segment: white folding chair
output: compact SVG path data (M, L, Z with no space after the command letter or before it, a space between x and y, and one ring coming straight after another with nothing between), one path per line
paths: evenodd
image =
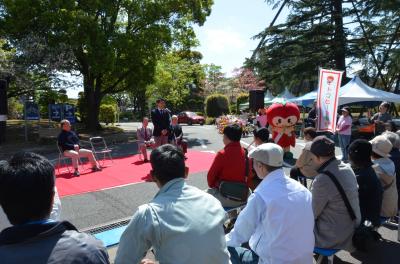
M92 137L89 139L92 149L92 151L96 158L99 163L101 162L104 163L100 166L104 166L105 162L107 158L113 163L112 154L111 156L112 149L108 148L106 142L103 137L98 137L100 136L96 137ZM102 154L102 159L99 158L99 154L101 156Z

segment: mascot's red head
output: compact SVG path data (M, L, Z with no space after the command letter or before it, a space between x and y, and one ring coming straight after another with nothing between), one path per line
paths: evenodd
M285 128L294 126L296 124L300 117L300 113L299 109L296 104L288 102L283 102L281 103L275 103L270 106L267 111L267 116L268 122L272 127Z

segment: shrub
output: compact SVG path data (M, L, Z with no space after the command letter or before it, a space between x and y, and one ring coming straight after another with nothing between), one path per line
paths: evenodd
M99 117L100 122L104 122L107 126L110 123L115 123L115 119L116 111L114 106L112 105L111 105L104 104L100 106L100 110Z
M206 126L207 125L211 125L215 124L216 118L211 117L207 117L205 121Z
M17 119L23 116L23 104L20 103L17 99L13 98L12 98L8 100L8 118L11 119Z
M204 116L204 113L202 112L196 112L196 114L200 116Z
M229 112L229 107L228 98L224 95L218 94L215 94L208 96L205 101L205 111L208 117L218 117L224 114L228 114L230 111Z
M240 109L240 104L248 102L249 98L249 94L247 93L241 93L237 96L236 101L236 110L238 114Z
M236 114L239 112L235 109L237 108L237 104L233 103L229 105L230 109L230 113L232 114Z

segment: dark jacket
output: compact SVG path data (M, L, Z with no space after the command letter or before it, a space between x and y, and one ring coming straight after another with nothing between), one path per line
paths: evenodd
M396 182L398 194L398 208L400 208L400 150L394 147L390 153L390 159L394 162L395 166L396 176Z
M158 108L151 110L151 118L154 128L153 132L153 136L161 136L161 131L165 129L170 130L170 111L167 109L159 110Z
M369 220L375 226L380 226L380 214L382 203L383 188L372 166L360 168L353 168L355 174L357 178L359 198L361 216L361 220L362 224L365 220Z
M178 141L182 140L183 136L183 134L182 127L178 124L176 125L171 125L171 129L170 140L174 140L176 139Z
M78 264L82 263L99 264L109 263L108 254L101 241L97 240L93 237L85 233L78 232L74 226L68 222L55 222L46 224L30 224L10 227L3 230L0 234L0 262L6 264L18 264L22 263L37 264L44 264L42 263L53 264L59 263L68 264Z
M74 145L79 145L79 139L75 132L62 130L58 137L58 144L61 148L63 152L67 150L74 150Z

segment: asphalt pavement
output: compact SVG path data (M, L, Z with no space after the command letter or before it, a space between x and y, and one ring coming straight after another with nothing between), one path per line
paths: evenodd
M84 194L65 197L61 199L62 205L62 210L61 219L71 221L78 229L85 230L96 226L100 226L105 224L127 219L132 216L139 206L151 200L158 190L155 184L150 182L137 183ZM400 245L397 239L397 230L389 227L381 227L379 231L383 236L385 241L379 244L378 247L368 254L362 254L350 255L349 253L342 251L338 253L334 263L400 263ZM184 137L188 142L189 148L200 151L215 152L223 148L222 137L217 131L215 126L203 125L205 126L195 125L191 126L183 125ZM113 146L115 155L121 156L132 155L133 160L138 159L134 154L138 152L135 143L126 143ZM188 183L202 189L207 188L206 172L189 174ZM122 123L118 126L134 134L140 123ZM293 149L294 157L298 157L305 143L298 139L296 148ZM253 141L251 136L242 139L242 144L245 148ZM6 222L0 211L0 230L6 226ZM289 168L285 168L285 172L289 173ZM337 155L341 151L337 148ZM55 158L51 154L49 158Z

